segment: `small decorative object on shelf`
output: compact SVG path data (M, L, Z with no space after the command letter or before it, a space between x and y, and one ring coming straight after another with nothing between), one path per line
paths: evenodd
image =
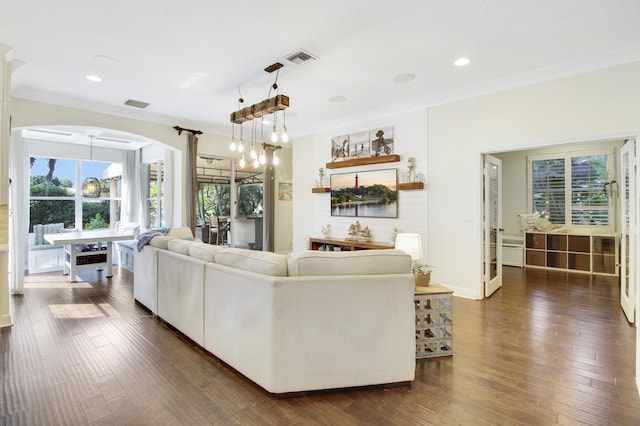
M327 238L330 237L331 229L331 228L330 224L326 224L328 225L322 227L321 230L323 237Z
M319 178L316 180L315 185L316 188L325 188L326 186L325 182L324 181L324 168L320 167L322 168L319 168Z
M424 187L424 175L416 171L415 166L415 157L409 157L406 171L402 173L398 189L402 190L423 189Z
M348 232L349 237L346 238L347 241L371 241L371 234L368 226L362 227L358 221L354 222L356 223L350 225Z

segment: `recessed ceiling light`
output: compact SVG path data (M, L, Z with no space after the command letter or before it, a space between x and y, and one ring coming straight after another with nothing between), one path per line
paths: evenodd
M87 74L86 79L93 82L102 82L102 78L96 75L88 75Z
M411 81L415 79L415 75L411 73L403 73L393 77L393 82L401 84L410 82Z
M336 103L340 103L346 101L346 97L342 96L334 96L330 98L329 97L329 102Z
M454 63L455 66L465 66L469 64L470 62L470 60L469 59L465 57L458 58Z

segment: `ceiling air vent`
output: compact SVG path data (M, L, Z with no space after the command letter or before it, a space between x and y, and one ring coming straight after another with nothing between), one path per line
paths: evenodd
M287 56L286 59L295 64L300 64L311 60L315 60L318 58L308 52L303 50L299 50Z
M143 109L149 106L149 103L141 101L130 99L125 102L125 105Z

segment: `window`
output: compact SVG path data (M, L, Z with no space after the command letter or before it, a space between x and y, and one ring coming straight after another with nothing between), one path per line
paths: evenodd
M263 183L258 184L249 184L243 185L238 188L238 216L244 216L259 215L263 214Z
M158 161L149 165L149 183L147 195L148 220L149 226L157 228L166 226L166 221L164 211L164 161Z
M210 183L198 182L197 203L197 217L198 223L208 223L211 215L224 216L229 216L231 204L230 203L231 189L229 184Z
M64 223L64 228L92 229L107 228L119 219L119 195L117 189L117 184L120 176L107 179L102 179L105 170L116 163L92 162L40 157L30 157L30 232L34 224L43 224ZM95 199L86 199L82 197L81 184L82 180L89 175L97 176L103 186L102 197ZM114 193L109 192L113 185Z
M531 211L536 211L547 214L550 221L556 225L595 226L611 227L612 207L605 190L605 184L610 180L608 176L612 174L611 153L598 153L572 153L548 156L537 156L529 158L529 180L530 196L529 200Z

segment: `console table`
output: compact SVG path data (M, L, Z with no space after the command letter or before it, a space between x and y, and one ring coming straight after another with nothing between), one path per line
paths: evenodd
M452 297L453 291L441 285L433 284L426 287L416 287L414 298L416 313L416 358L427 358L443 356L449 356L453 354L453 312Z
M395 245L387 243L368 241L357 241L335 238L309 238L309 250L317 250L334 251L344 250L349 251L373 249L393 249Z
M107 278L112 277L112 242L117 241L134 240L134 234L111 230L93 230L76 232L49 234L45 234L44 239L51 244L56 245L64 245L64 254L65 258L64 267L64 274L69 274L69 282L75 282L77 268L82 266L107 265ZM106 243L106 250L97 250L83 251L78 248L81 245L99 244Z

